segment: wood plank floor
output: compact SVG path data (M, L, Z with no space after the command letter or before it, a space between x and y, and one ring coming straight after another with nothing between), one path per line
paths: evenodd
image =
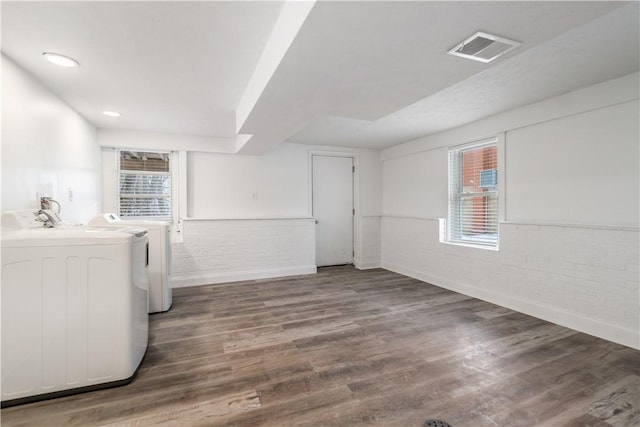
M2 426L140 425L213 426L422 426L427 419L442 419L455 426L640 426L640 352L380 269L359 271L351 267L322 268L315 275L176 289L172 311L151 316L149 349L136 380L127 386L2 409Z

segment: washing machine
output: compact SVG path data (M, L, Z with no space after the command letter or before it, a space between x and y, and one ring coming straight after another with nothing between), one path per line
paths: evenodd
M172 302L172 290L170 286L170 278L171 248L169 235L170 231L170 223L163 221L131 220L123 220L113 213L105 213L92 218L87 225L91 227L138 227L147 229L149 238L149 313L153 313L164 312L170 309Z
M1 355L2 387L2 407L128 383L133 379L147 348L148 336L148 289L147 266L148 237L145 229L121 231L84 229L75 227L46 229L34 211L14 211L2 215L1 251L2 267L1 297L2 343Z

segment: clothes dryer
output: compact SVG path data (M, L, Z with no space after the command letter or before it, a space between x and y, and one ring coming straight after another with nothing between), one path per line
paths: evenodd
M170 240L170 224L165 221L133 220L123 220L113 213L105 213L92 218L87 224L93 227L98 226L122 228L123 227L137 227L147 229L149 238L149 264L148 268L149 276L149 313L156 313L166 311L170 309L172 302L172 290L170 286L171 249Z

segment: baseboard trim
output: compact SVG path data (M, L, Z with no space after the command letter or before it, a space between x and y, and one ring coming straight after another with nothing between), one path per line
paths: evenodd
M176 288L194 286L200 286L221 283L282 277L297 275L316 274L317 270L316 265L310 266L301 266L285 268L228 272L202 276L182 277L178 276L171 279L171 287Z
M554 307L534 301L517 298L497 293L412 269L408 267L382 262L382 268L401 274L456 292L486 301L495 304L584 333L636 349L640 349L640 332L592 319Z
M381 268L381 264L378 262L360 262L356 261L355 263L355 267L360 270L365 270L370 269Z

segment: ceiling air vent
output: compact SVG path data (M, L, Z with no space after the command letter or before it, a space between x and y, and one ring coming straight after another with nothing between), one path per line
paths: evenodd
M492 61L520 45L522 43L501 37L482 32L477 32L448 51L449 54L487 63Z

